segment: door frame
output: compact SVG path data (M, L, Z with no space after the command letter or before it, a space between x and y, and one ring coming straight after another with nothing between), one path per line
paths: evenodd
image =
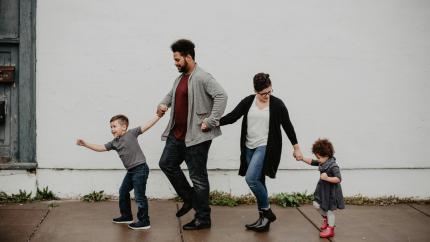
M36 0L20 0L19 7L19 34L18 38L10 38L0 39L0 43L13 44L18 45L19 58L18 105L18 152L17 157L13 157L10 163L0 164L0 169L22 169L33 170L37 168L36 153L36 65Z

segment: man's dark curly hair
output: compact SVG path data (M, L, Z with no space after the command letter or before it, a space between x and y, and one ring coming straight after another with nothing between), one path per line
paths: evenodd
M253 80L254 86L255 91L259 92L265 89L270 86L271 86L271 81L269 77L269 74L263 73L258 73L254 76Z
M195 57L195 52L194 50L195 46L193 42L189 40L185 39L179 39L172 44L171 47L172 52L178 52L182 55L180 56L186 56L189 54L192 58L194 61Z
M312 153L319 155L319 156L332 158L335 152L332 143L327 139L318 139L313 145L312 149Z

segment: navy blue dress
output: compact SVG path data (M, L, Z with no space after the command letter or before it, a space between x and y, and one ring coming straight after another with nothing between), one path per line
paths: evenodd
M343 195L342 190L340 183L335 184L320 179L315 190L314 195L314 200L319 204L321 209L325 211L332 210L341 209L345 208ZM319 166L320 173L326 173L330 177L337 177L342 180L340 171L339 167L336 162L336 158L332 157L324 163L320 165L318 161L312 159L311 166Z

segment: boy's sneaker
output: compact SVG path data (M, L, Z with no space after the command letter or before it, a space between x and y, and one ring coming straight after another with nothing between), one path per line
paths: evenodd
M145 222L139 221L138 222L129 224L128 227L135 230L142 230L149 229L150 227L150 223L149 221Z
M133 219L131 218L129 218L121 216L117 218L113 218L112 222L115 223L125 223L129 224L133 222Z

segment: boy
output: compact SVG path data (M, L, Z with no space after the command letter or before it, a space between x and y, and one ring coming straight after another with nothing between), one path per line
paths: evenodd
M156 116L143 126L127 130L129 122L127 117L120 114L111 118L110 122L111 132L115 138L104 145L91 144L81 139L77 139L77 145L83 146L92 150L99 152L114 150L117 152L124 165L127 170L119 191L119 205L121 216L113 219L113 223L127 223L129 228L134 229L150 229L150 223L148 213L148 202L145 194L147 178L149 173L149 169L146 163L146 159L138 143L137 137L153 126L160 118L160 116ZM134 189L135 198L138 209L137 215L138 221L133 224L133 218L131 210L130 197L129 192Z

